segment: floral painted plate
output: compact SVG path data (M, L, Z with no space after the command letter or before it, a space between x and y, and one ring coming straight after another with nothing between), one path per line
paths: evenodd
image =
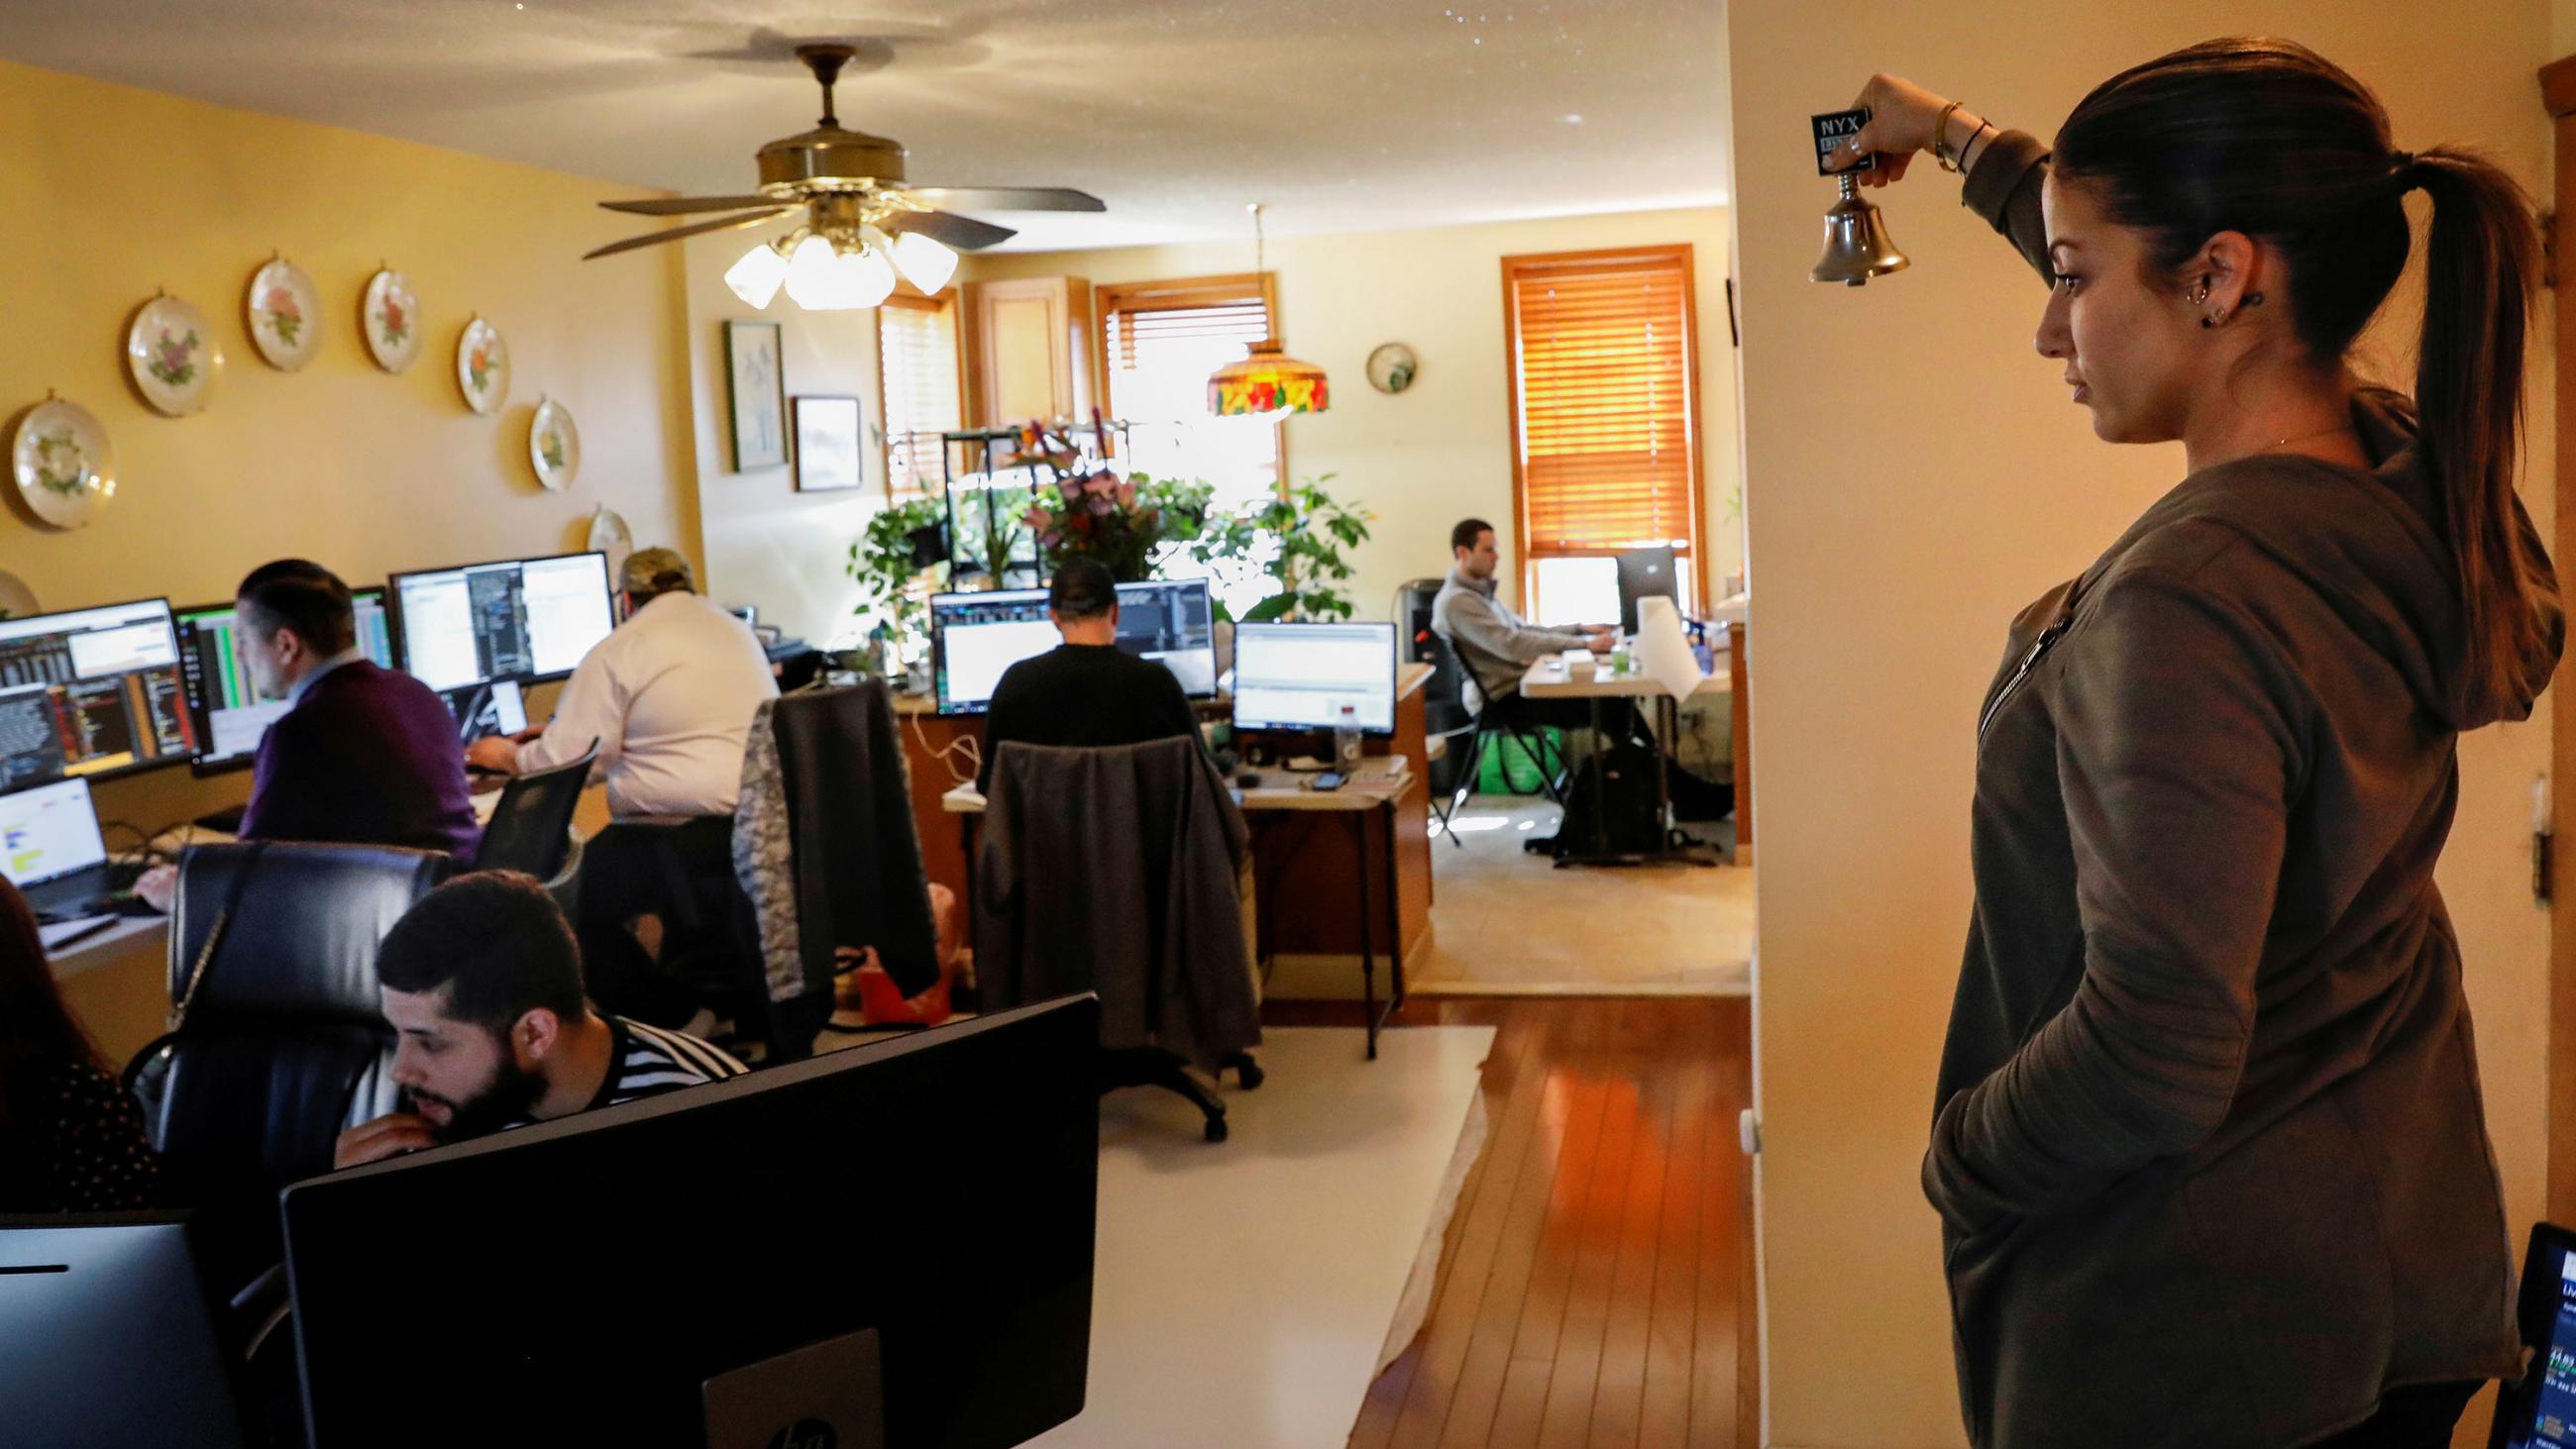
M530 457L539 482L549 491L560 491L570 486L579 471L581 460L581 445L578 431L570 412L561 404L548 399L541 401L532 418L529 442Z
M585 545L588 550L600 552L606 556L608 570L613 584L622 579L625 562L633 550L632 534L628 524L619 513L602 505L595 512L589 527Z
M96 418L78 404L50 396L21 415L10 437L9 452L14 480L28 505L41 521L61 529L84 527L113 497L117 488L113 456L105 430Z
M510 363L506 343L494 325L478 316L468 323L459 338L456 360L457 379L467 405L478 414L491 415L503 405L510 387Z
M142 399L156 411L175 418L205 408L223 361L209 321L200 310L182 299L160 294L138 307L126 335L128 373Z
M300 370L320 351L321 308L318 290L308 275L283 257L274 257L252 274L245 299L247 329L260 356L273 367L288 371Z
M361 324L368 350L381 369L398 374L409 367L421 350L421 330L418 299L405 275L388 268L373 274L363 294Z
M0 620L31 617L42 612L36 596L30 587L16 575L0 570Z

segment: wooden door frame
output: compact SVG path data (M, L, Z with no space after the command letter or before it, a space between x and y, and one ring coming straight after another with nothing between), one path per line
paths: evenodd
M2550 886L2547 1215L2553 1222L2576 1222L2576 874L2566 865L2565 852L2553 853ZM2548 313L2555 341L2554 412L2556 427L2554 482L2556 517L2550 548L2563 571L2576 555L2576 310L2560 305L2561 292L2552 284ZM2571 218L2576 218L2576 55L2543 67L2538 76L2542 99L2554 124L2554 175L2550 240L2556 257L2576 256L2576 235L2571 235ZM2553 711L2551 766L2553 830L2563 783L2576 779L2576 710L2562 690Z

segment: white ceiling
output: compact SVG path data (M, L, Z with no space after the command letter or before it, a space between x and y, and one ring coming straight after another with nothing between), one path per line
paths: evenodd
M1720 0L925 0L840 6L802 0L5 0L0 57L243 108L304 118L632 184L698 194L749 190L758 145L813 124L820 95L789 49L797 40L859 40L867 50L837 93L843 123L904 141L915 185L1074 185L1105 199L1106 216L991 216L1024 232L1013 248L1091 246L1242 234L1245 202L1262 201L1274 232L1359 230L1722 202L1726 193ZM626 225L603 214L602 241Z

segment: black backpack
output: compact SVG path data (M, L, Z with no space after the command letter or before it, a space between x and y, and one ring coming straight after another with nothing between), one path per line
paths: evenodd
M1611 855L1660 851L1665 845L1657 778L1659 759L1653 743L1630 732L1620 732L1584 762L1568 791L1562 824L1554 839L1553 854L1561 858L1571 855Z

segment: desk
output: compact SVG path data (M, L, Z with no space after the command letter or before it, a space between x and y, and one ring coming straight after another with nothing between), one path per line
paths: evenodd
M1672 821L1669 782L1671 742L1679 736L1678 698L1651 676L1631 670L1614 672L1605 660L1596 661L1594 668L1581 674L1569 668L1564 656L1551 656L1532 662L1522 678L1520 692L1529 699L1576 698L1591 701L1595 736L1607 735L1600 708L1605 699L1653 699L1656 713L1658 818L1659 843L1656 849L1640 851L1601 851L1580 855L1559 855L1557 867L1670 862L1707 866L1720 863L1704 852L1711 848L1696 842L1678 845ZM1705 674L1687 697L1695 700L1731 692L1731 670L1721 669ZM1592 791L1596 812L1602 807L1603 791ZM1596 813L1595 841L1605 837Z
M1340 790L1320 791L1282 782L1296 778L1278 770L1264 773L1262 784L1232 791L1249 822L1292 815L1338 814L1352 823L1355 893L1368 1059L1375 1060L1382 1023L1406 1000L1401 918L1395 907L1401 893L1396 851L1387 850L1384 869L1391 994L1381 1006L1375 987L1376 910L1372 909L1369 837L1371 812L1382 812L1393 843L1399 804L1413 794L1418 777L1400 755L1372 757ZM962 850L968 861L966 901L972 911L974 822L986 809L986 800L970 782L948 790L938 799L943 813L958 817ZM1258 911L1271 895L1263 891L1255 906Z

